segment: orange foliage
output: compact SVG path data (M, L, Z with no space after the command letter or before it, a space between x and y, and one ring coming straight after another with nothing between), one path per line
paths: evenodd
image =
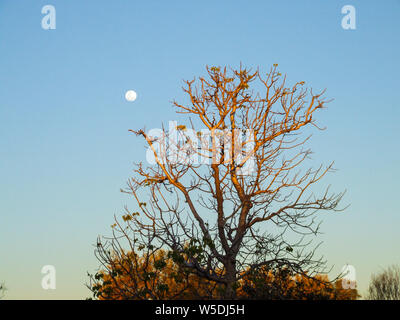
M102 300L143 300L150 299L155 300L162 299L171 300L176 299L180 300L187 299L218 299L223 289L221 284L217 284L198 276L179 266L169 254L162 250L158 250L154 253L140 256L133 252L123 253L123 257L113 257L112 262L103 270L91 277L92 281L90 288L96 298ZM238 299L285 299L308 300L356 300L359 296L356 289L343 289L339 279L334 283L330 282L327 276L318 275L310 278L306 275L299 275L292 276L286 269L281 269L272 271L265 268L261 268L255 272L250 273L242 277L236 284L236 295Z
M134 300L151 299L200 299L208 296L212 296L216 286L206 280L202 280L194 274L190 274L171 259L166 252L159 249L156 253L138 257L136 253L131 252L126 254L124 253L122 258L115 257L110 265L92 277L93 282L91 289L96 297L101 300L121 300L130 299Z
M311 277L304 274L297 274L293 276L285 269L280 269L272 271L267 269L262 269L247 276L241 281L241 285L238 290L238 296L247 299L274 299L307 300L356 300L359 296L356 289L343 289L341 278L334 283L330 282L326 275L318 275Z

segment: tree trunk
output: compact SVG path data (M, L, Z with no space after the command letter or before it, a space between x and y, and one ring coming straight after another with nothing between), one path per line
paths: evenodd
M235 258L228 258L226 263L225 266L226 274L225 276L227 281L225 287L223 299L228 300L232 300L236 299L236 290L235 286L236 280L236 263Z

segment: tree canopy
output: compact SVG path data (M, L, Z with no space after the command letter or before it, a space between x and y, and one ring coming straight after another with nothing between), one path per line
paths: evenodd
M387 268L381 272L377 274L372 275L368 291L367 299L374 300L400 300L400 267L394 265Z
M311 128L319 129L314 117L328 102L324 96L325 91L314 93L302 80L289 85L285 75L280 74L275 63L267 73L246 68L206 67L206 76L184 82L183 90L187 99L183 102L172 102L179 114L187 116L185 123L170 122L169 129L151 130L147 132L143 129L130 130L144 140L147 146L147 163L135 163L134 174L123 191L131 195L137 203L137 210L131 212L127 207L123 224L113 224L113 236L109 239L98 239L98 256L104 265L110 264L114 254L125 258L124 247L129 249L131 259L135 259L135 253L141 251L156 262L161 251L174 261L171 276L178 270L188 270L191 275L219 289L219 298L235 299L239 293L237 285L259 270L288 270L290 274L310 277L321 272L325 264L321 258L316 258L314 249L310 249L309 237L318 234L319 224L314 217L317 212L337 210L343 193L331 193L329 188L322 190L315 187L326 174L333 170L333 163L312 169L305 164L312 153L306 146Z
M91 277L91 281L88 287L92 292L94 298L102 300L166 300L201 299L205 300L218 299L223 288L222 286L200 277L183 268L170 257L164 250L160 250L155 254L140 256L132 251L121 256L113 255L108 265ZM341 278L332 283L327 276L321 275L309 277L305 274L293 274L286 268L268 269L264 267L249 273L236 284L238 299L289 300L355 300L359 296L356 289L342 289Z

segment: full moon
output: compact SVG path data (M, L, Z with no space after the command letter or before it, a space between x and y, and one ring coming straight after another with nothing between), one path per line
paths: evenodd
M136 92L132 90L128 90L125 95L125 99L130 102L134 102L132 101L136 100L137 96Z

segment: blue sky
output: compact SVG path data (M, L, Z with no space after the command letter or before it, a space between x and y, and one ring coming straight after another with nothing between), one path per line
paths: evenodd
M400 213L397 203L398 183L400 179L399 122L400 113L399 60L400 1L270 1L122 1L0 0L0 281L6 281L9 299L81 299L90 295L84 285L87 271L93 271L99 265L92 254L97 235L108 233L114 214L120 214L125 204L134 204L119 191L131 174L132 163L145 160L144 143L129 133L128 129L160 127L160 123L178 119L169 101L182 98L182 80L203 74L206 65L257 66L267 69L275 62L291 81L303 80L316 89L327 88L327 96L335 99L318 119L328 130L315 133L311 143L315 163L334 161L339 171L325 179L322 185L331 183L336 191L347 189L344 202L351 205L344 213L323 216L321 251L337 273L346 262L355 267L361 293L365 292L371 274L390 264L400 263L399 244ZM57 289L45 291L41 287L41 267L50 264L57 269ZM341 8L348 3L356 8L357 30L343 30ZM41 29L42 7L48 3L56 8L56 30ZM123 96L128 89L136 90L139 98L131 104Z

